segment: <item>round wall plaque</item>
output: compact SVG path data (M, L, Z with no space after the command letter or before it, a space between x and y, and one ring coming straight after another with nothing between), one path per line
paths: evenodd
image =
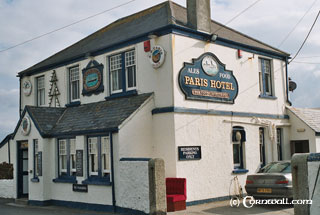
M31 94L32 90L32 85L30 81L28 80L27 80L23 82L23 87L22 85L24 95L29 96Z
M213 58L212 56L209 55L205 56L202 60L202 68L207 75L211 76L215 76L218 72L219 71L218 66L216 62Z
M84 74L83 81L84 79L84 81L83 85L86 91L93 91L99 88L100 85L102 80L101 78L101 74L99 70L95 68L94 68L87 70Z
M25 137L26 136L30 133L31 127L31 122L29 118L29 116L28 118L27 116L23 118L21 123L22 133Z
M154 46L151 51L151 53L149 57L150 59L151 65L152 63L153 68L157 68L161 67L164 62L165 58L165 53L164 49L160 46Z

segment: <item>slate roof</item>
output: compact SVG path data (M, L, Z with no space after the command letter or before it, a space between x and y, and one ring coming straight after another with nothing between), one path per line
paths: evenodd
M144 35L166 26L175 25L188 28L187 23L187 15L186 8L170 1L165 2L145 10L118 20L101 29L76 43L59 52L37 64L19 73L19 76L27 75L33 72L49 68L54 68L56 64L62 65L73 60L83 59L88 53L93 54L112 46L123 43L128 40ZM223 38L235 42L273 52L285 56L289 56L289 54L243 34L212 20L212 33L219 29L217 33L219 38Z
M112 100L93 103L72 107L61 108L43 107L26 106L25 111L29 113L30 116L42 137L54 137L66 135L75 135L106 132L113 131L118 131L118 126L142 105L153 93L147 93L139 95L114 99ZM18 123L15 133L20 125L20 123Z
M320 108L300 108L288 107L289 110L300 119L305 122L308 126L316 132L320 132Z

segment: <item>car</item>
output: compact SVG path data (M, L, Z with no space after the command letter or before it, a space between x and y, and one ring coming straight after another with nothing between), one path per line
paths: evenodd
M252 196L256 198L266 198L270 197L275 198L288 198L293 199L292 184L292 180L291 161L275 161L277 162L272 162L268 164L262 168L255 174L247 175L246 183L245 188L248 196Z

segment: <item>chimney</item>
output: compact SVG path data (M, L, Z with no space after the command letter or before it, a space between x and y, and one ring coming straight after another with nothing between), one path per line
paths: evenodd
M188 26L195 30L211 33L211 25L210 0L187 0L187 16Z

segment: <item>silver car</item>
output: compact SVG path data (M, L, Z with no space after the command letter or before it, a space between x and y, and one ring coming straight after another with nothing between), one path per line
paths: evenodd
M291 162L289 161L279 161L275 162L271 162L264 167L259 170L256 174L249 175L247 176L245 188L249 196L258 197L262 197L285 198L293 198L292 187L292 183Z

